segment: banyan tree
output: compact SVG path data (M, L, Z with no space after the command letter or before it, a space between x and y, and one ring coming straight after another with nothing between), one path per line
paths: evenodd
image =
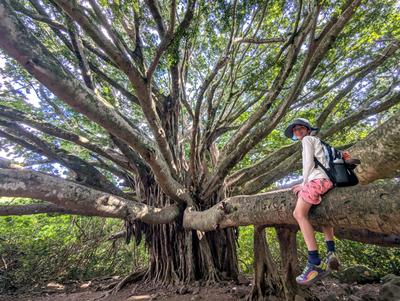
M343 1L137 0L0 0L0 46L3 65L0 99L0 145L13 159L0 159L0 195L31 198L42 202L28 205L0 206L0 215L16 215L52 212L114 218L124 220L126 239L147 244L150 255L149 268L126 279L149 280L163 284L199 281L211 283L226 279L236 279L239 273L236 246L239 225L254 225L254 287L249 299L260 300L269 296L290 300L297 294L308 294L296 287L293 276L298 270L296 243L297 226L292 214L295 196L281 185L298 178L301 165L300 143L286 140L281 130L295 117L306 117L321 129L316 135L341 149L346 149L363 163L356 169L361 185L335 189L326 195L322 204L312 212L311 219L316 228L325 225L335 226L338 237L382 245L400 245L400 186L396 178L400 173L399 50L400 40L398 3L394 0L376 1L347 0ZM280 274L271 256L265 236L265 227L275 227L281 247L284 275Z

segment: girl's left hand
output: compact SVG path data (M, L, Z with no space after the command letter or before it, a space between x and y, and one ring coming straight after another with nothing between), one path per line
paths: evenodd
M302 187L302 184L296 184L298 185L294 185L291 189L292 190L294 194L296 194L301 191Z

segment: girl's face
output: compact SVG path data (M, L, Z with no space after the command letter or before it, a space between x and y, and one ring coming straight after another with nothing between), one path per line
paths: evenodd
M293 134L298 140L302 140L305 136L309 135L310 131L307 127L300 125L296 125L293 129Z

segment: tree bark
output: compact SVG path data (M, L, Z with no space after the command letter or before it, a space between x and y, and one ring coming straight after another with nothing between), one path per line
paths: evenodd
M285 284L285 293L287 300L294 300L295 296L298 292L299 288L295 280L296 275L298 274L300 270L298 265L297 246L296 239L297 227L276 227L277 237L279 242L281 259L283 274L283 280Z
M254 279L251 293L247 297L247 301L281 300L285 300L285 293L283 281L279 274L269 249L266 237L265 228L264 226L257 226L254 230Z
M351 148L349 150L354 158L357 158L361 160L361 164L356 169L357 176L362 184L366 184L378 179L389 178L400 174L400 111L371 133L364 139Z
M109 217L130 220L140 219L144 222L152 224L168 223L176 219L179 213L179 208L173 205L160 209L139 202L126 199L84 186L74 182L47 175L42 173L27 170L5 169L0 169L0 196L25 197L50 202L68 210L79 211L84 215Z
M315 227L324 225L357 230L367 230L377 233L400 234L400 186L397 182L387 184L371 184L367 186L360 186L337 188L324 195L322 203L317 207L311 209L310 220ZM210 208L202 212L192 212L187 210L184 216L184 227L206 231L215 229L243 225L298 225L292 215L296 201L296 197L289 189L248 196L236 196L228 198Z
M282 263L283 281L285 289L285 296L287 301L294 301L297 295L301 296L305 299L310 301L316 299L312 294L310 290L306 288L299 286L296 281L295 277L300 274L300 269L298 265L298 259L297 248L296 235L298 231L298 226L288 226L284 227L275 227L280 248L281 262Z

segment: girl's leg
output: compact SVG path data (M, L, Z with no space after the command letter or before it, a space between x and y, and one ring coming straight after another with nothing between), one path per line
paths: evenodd
M335 252L335 251L334 232L333 227L322 227L322 229L324 233L325 238L326 246L328 253L331 252Z
M308 249L308 251L317 251L317 245L314 232L314 228L313 227L309 221L308 216L309 211L312 205L312 204L308 203L305 201L300 197L299 197L294 211L293 214L294 218L295 218L299 225Z
M322 227L323 232L324 232L327 251L327 255L326 262L328 266L329 269L334 270L339 270L340 264L339 260L335 252L336 250L335 246L334 237L333 227Z
M303 285L309 285L322 278L330 273L321 265L321 259L319 255L313 227L309 221L308 214L312 204L306 202L299 196L297 202L293 215L299 225L308 249L308 263L304 269L303 273L296 277L296 283Z
M323 226L322 229L323 232L325 237L325 241L333 241L334 239L334 231L333 227L331 227Z

